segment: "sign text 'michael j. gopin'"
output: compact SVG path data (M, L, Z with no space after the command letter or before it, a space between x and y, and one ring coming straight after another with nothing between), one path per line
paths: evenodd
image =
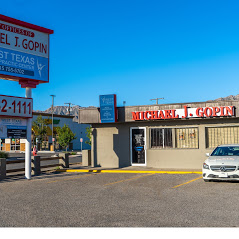
M203 118L213 117L234 116L235 112L234 110L235 106L222 106L218 107L190 108L186 106L185 105L183 109L160 110L152 111L143 111L131 112L132 114L132 120L148 120L167 119L188 118L198 117Z

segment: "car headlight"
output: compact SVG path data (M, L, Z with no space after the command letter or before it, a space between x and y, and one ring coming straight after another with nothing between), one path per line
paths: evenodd
M205 163L203 163L203 168L205 169L209 169L209 165L208 165Z

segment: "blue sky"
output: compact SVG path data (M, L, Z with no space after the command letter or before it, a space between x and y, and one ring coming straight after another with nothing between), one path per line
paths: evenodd
M34 110L45 110L51 106L51 94L56 94L55 105L63 105L67 102L82 106L99 106L99 94L117 94L118 106L122 106L124 100L127 105L141 105L154 104L150 99L158 97L165 97L159 103L175 103L204 101L226 96L239 94L238 80L239 76L239 16L239 1L202 0L198 1L184 0L143 0L107 0L74 0L62 1L44 0L40 1L20 0L8 0L1 3L0 13L21 20L52 29L55 33L50 38L50 83L40 85L33 89ZM0 94L20 96L25 96L25 91L15 82L0 80Z

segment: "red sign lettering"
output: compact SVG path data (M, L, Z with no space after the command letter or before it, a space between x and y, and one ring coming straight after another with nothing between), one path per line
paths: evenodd
M184 105L183 109L164 110L152 111L144 111L132 112L132 120L136 121L139 120L151 120L166 119L187 118L203 118L227 116L233 116L235 115L234 108L236 107L232 106L211 107L207 107L203 108L202 107L196 108L190 108Z

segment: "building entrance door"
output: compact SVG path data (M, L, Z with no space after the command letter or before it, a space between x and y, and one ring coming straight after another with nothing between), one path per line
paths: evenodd
M131 152L131 162L132 166L146 166L146 138L145 140L146 134L146 128L144 127L132 127L131 129L130 127L131 148L130 146Z

